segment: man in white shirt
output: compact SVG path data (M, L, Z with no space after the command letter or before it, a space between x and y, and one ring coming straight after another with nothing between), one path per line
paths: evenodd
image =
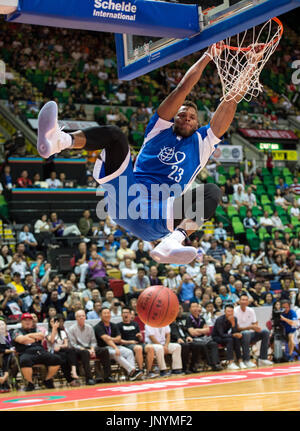
M240 305L234 309L234 314L237 319L238 325L238 329L242 334L242 339L241 341L243 353L243 362L247 368L254 368L255 364L250 361L250 345L255 343L261 340L261 344L259 357L258 362L258 366L265 365L271 365L274 363L267 359L269 340L269 331L265 329L263 330L258 326L258 322L254 311L252 308L248 307L249 303L249 299L246 293L240 296Z
M170 325L163 327L159 328L155 328L145 324L145 342L148 344L153 344L154 349L161 377L168 375L165 360L165 354L172 354L172 374L181 374L182 370L181 347L180 343L170 343Z
M135 277L133 276L137 275L137 269L135 265L134 267L132 260L129 258L125 258L125 262L124 260L125 266L121 269L122 277L122 278L126 284L130 284L132 277Z
M56 172L54 171L53 170L50 174L50 178L46 179L46 183L47 183L49 188L61 188L62 186L62 184L60 180L56 178Z
M260 226L261 226L266 228L267 232L271 234L272 232L272 227L274 227L274 226L273 222L269 216L268 211L264 211L264 216L260 218L260 222L259 220Z
M278 211L274 211L274 212L271 218L272 221L274 226L279 230L284 230L285 228L285 227L282 222L279 216L278 215Z
M241 185L238 185L237 191L233 193L232 204L233 206L238 207L246 205L246 199L245 194Z
M256 196L255 196L253 192L252 194L252 190L251 186L249 186L245 195L244 194L244 199L245 205L249 208L253 208L251 207L257 206Z
M190 275L193 280L194 282L196 278L199 275L200 271L200 265L195 261L197 260L193 260L191 263L186 266L186 272Z
M297 201L295 199L293 202L293 205L291 209L290 210L290 215L294 217L297 217L299 219L300 214L299 205Z

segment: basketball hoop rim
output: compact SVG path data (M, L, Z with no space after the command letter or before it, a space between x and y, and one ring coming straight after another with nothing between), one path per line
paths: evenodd
M281 39L284 29L282 22L276 17L275 17L271 19L271 20L277 23L280 28L280 33L277 38L276 38L272 40L266 44L261 44L259 45L264 45L264 48L275 44L279 40ZM224 44L223 47L234 51L240 51L247 52L251 50L251 46L245 47L237 47Z

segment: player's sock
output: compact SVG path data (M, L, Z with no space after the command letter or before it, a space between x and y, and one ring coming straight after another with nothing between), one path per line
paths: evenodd
M181 245L187 236L183 229L176 229L173 233L161 241L159 245L153 249L150 253L151 256L156 262L161 263L188 264L196 258L197 254L197 249L193 247Z
M57 105L54 101L50 101L44 105L39 114L38 119L38 136L37 149L40 155L44 158L48 158L54 154L59 153L65 149L70 148L73 142L71 135L62 131L58 124L58 110Z

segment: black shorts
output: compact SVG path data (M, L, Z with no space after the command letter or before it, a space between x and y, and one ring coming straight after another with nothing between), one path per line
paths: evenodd
M56 366L61 365L62 362L60 357L57 355L50 353L46 351L38 351L36 352L25 352L21 354L19 359L20 365L21 368L30 367L37 364L43 364L47 366Z
M143 351L143 353L145 353L145 349L146 345L145 343L141 343L137 344L132 344L122 346L125 347L133 351L134 353L134 347L137 346L141 346Z

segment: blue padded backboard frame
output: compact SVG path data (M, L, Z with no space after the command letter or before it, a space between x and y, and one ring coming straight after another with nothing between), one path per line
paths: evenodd
M256 5L249 9L232 16L206 28L198 34L189 38L185 38L173 43L172 45L159 49L148 56L146 56L128 65L125 64L125 51L123 34L116 34L115 37L118 65L118 73L119 79L126 80L130 80L150 72L151 71L209 46L214 43L253 27L262 23L276 16L279 16L287 12L300 6L300 0L267 0L266 2Z
M147 36L186 38L200 31L197 5L177 4L152 0L19 0L18 8L15 12L7 16L7 20L11 22L87 30L117 33L123 33Z

